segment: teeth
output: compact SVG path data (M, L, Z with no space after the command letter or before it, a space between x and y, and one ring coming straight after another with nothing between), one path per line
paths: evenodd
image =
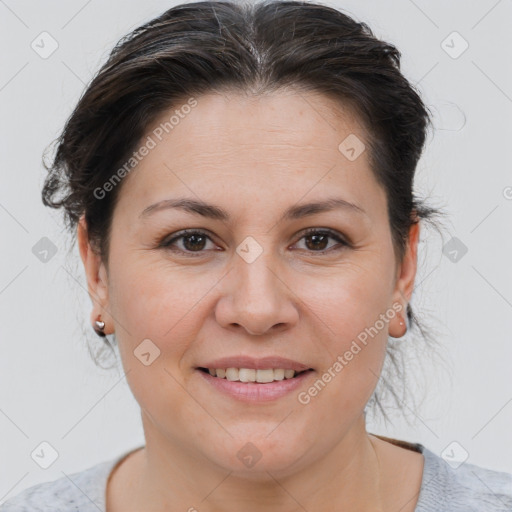
M286 369L288 370L284 370L284 377L288 379L288 378L292 378L294 376L295 372L296 371L292 370Z
M285 370L281 369L275 369L274 371L273 369L274 375L274 379L277 380L283 380L285 376L286 372ZM290 371L294 373L294 371L292 370ZM293 373L292 376L293 378ZM289 376L288 378L290 378Z
M238 369L234 368L227 368L226 371L226 379L230 381L238 381L239 379L239 373Z
M267 383L293 378L298 373L290 369L260 369L236 368L228 368L226 369L207 369L210 375L220 378L225 378L230 381L250 382Z
M238 372L238 379L242 382L255 382L257 378L257 370L253 369L239 369ZM258 372L260 371L259 369Z

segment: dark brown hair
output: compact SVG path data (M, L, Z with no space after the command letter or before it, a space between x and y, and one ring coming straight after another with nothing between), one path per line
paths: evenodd
M91 244L108 265L109 243L113 212L122 186L122 182L100 200L95 193L129 159L156 118L185 99L213 92L235 91L239 93L266 94L287 87L321 93L354 110L368 133L368 153L374 175L386 192L389 220L396 256L400 262L406 249L411 224L422 220L431 220L440 212L416 198L413 192L415 171L425 143L430 120L429 112L415 89L400 71L400 53L393 45L376 38L368 26L333 8L310 2L274 0L264 0L253 4L236 1L205 1L178 5L134 30L119 41L82 95L57 141L57 148L53 161L45 166L48 171L42 194L44 204L54 208L64 207L66 223L74 238L78 220L84 213ZM424 338L429 338L408 304L407 315L409 324L418 326ZM396 357L390 344L388 352L393 363Z

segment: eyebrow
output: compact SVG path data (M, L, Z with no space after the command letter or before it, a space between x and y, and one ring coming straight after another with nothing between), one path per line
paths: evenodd
M230 216L228 212L220 207L200 200L185 198L179 199L171 199L163 200L144 209L139 216L139 218L145 218L158 211L170 209L176 209L199 215L203 217L226 222L230 220ZM337 209L343 209L357 213L367 215L365 211L360 206L340 198L328 198L330 199L305 204L295 205L286 210L282 216L280 221L287 220L296 220L304 217Z

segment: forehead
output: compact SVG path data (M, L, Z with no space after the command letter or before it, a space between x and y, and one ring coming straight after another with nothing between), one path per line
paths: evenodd
M179 118L173 116L178 123L164 134L165 140L175 139L175 146L179 144L181 152L193 155L196 160L207 159L209 155L224 152L249 154L252 150L255 155L262 146L276 154L286 154L291 159L294 149L298 159L311 150L337 154L340 138L352 133L362 139L367 138L358 120L349 107L317 93L303 92L291 89L286 89L281 91L262 95L254 95L232 92L209 94L195 99L196 105ZM156 130L162 129L173 113L185 107L185 99L169 111L162 113L148 132L152 133Z
M184 196L219 202L231 197L233 206L236 200L275 204L278 199L280 204L297 203L303 197L318 199L337 188L348 201L370 203L383 194L370 171L366 134L358 119L348 107L317 93L285 90L258 96L235 93L214 93L197 97L191 102L186 99L161 114L149 128L142 142L152 141L150 150L127 177L119 203L132 208L144 209L150 203L176 196ZM358 151L367 146L355 160L346 152L347 140L356 141Z

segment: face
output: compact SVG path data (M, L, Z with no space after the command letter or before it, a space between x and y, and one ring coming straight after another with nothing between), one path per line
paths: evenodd
M101 313L108 333L115 331L129 386L141 407L147 447L181 454L230 471L258 475L270 471L277 475L310 465L333 450L342 440L360 433L362 412L376 385L383 361L388 335L402 336L398 308L405 317L405 306L411 294L416 266L417 228L411 229L411 243L402 262L396 262L387 213L387 197L370 170L367 150L360 152L367 136L351 111L318 94L285 91L262 97L213 94L196 98L197 104L160 142L154 131L173 114L166 111L147 133L157 143L125 179L113 217L108 270L88 247L84 222L79 225L79 242L91 292L96 298L92 319ZM272 383L242 383L207 375L201 367L291 368L295 362L310 370L298 376ZM202 207L161 203L183 199L205 203ZM332 207L304 208L306 204L330 201ZM250 359L223 362L218 359L239 357ZM265 361L261 358L283 358L288 361ZM252 466L247 456L260 459Z

